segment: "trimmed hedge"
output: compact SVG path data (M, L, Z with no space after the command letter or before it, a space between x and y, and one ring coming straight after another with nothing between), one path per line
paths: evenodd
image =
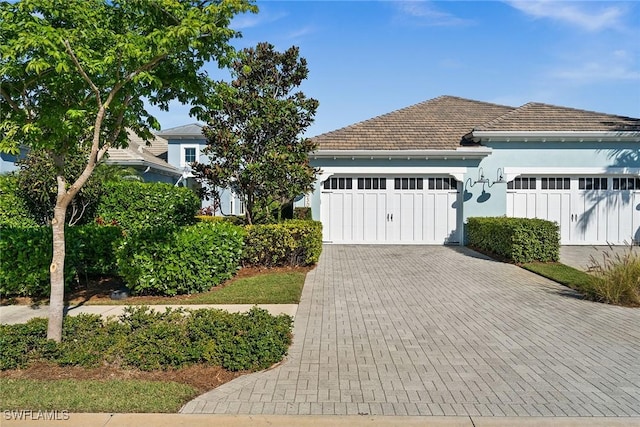
M266 310L255 308L246 313L231 313L221 310L206 309L194 310L167 310L163 314L144 307L125 307L125 313L118 319L102 319L99 315L85 314L64 317L62 342L58 344L46 339L47 320L41 318L33 319L25 324L9 325L0 325L0 370L26 367L31 361L48 360L62 366L98 367L107 364L136 368L147 371L182 367L198 363L220 366L232 371L265 369L282 360L291 344L292 317L286 315L272 316Z
M0 176L0 226L21 227L33 227L38 225L30 213L26 204L25 200L18 195L18 184L17 177L12 174L8 175L4 174Z
M52 231L50 227L0 227L0 293L4 295L38 296L48 296L50 291L50 277L49 268L52 257ZM66 254L65 263L65 286L69 287L78 274L114 274L116 267L112 249L122 237L122 231L119 227L87 225L81 226L67 227L65 233Z
M317 263L322 249L322 225L319 221L292 220L276 224L256 225L246 226L245 250L242 260L244 265L254 265L270 267L279 266L305 266Z
M193 226L175 227L169 226L139 229L128 234L116 252L116 257L119 272L134 295L164 295L169 296L202 292L233 276L238 269L243 247L244 232L241 228L225 222L199 223Z
M524 263L536 261L545 262L559 261L559 250L560 246L559 227L556 223L540 219L497 217L468 217L467 230L468 245L486 251L502 256L517 263Z
M200 207L200 201L193 191L184 187L178 187L163 183L144 183L136 181L119 181L104 184L104 190L97 208L96 214L99 219L107 223L115 221L125 229L130 229L146 227L154 227L160 224L177 226L194 224L196 221L195 217Z

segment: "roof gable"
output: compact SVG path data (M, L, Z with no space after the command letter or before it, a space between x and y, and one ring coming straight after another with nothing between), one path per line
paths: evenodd
M318 150L400 150L455 149L459 147L463 137L470 132L473 128L512 111L513 107L449 96L443 96L404 108L330 132L312 138L318 145Z

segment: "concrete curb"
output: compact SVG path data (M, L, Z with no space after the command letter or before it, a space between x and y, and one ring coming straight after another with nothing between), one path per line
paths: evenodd
M214 425L218 427L261 426L332 427L346 426L351 427L367 426L382 427L398 426L471 427L502 427L513 426L536 427L581 427L600 426L627 427L640 425L640 418L608 417L496 417L440 416L429 417L417 416L317 416L313 415L301 416L273 415L215 415L193 414L110 414L106 413L88 414L84 413L72 414L55 413L50 412L46 414L35 412L25 414L22 420L18 420L8 411L3 411L2 418L2 426L47 425L57 421L67 427L95 426L116 427L153 426L159 427L180 426L204 427ZM43 419L48 414L58 415L53 419Z

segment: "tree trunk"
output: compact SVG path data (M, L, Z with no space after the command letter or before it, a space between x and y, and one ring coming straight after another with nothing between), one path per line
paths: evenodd
M252 225L253 223L253 213L254 205L253 198L251 194L247 194L246 200L245 215L247 225Z
M56 200L56 205L54 209L54 217L52 221L53 253L50 268L50 300L47 338L59 342L61 341L62 333L64 302L64 268L66 251L65 246L65 226L66 212L69 202L68 196L65 191L64 181L58 177L58 196Z

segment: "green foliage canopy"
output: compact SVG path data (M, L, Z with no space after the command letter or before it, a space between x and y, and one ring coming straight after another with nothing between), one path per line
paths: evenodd
M269 208L273 202L284 203L311 190L317 170L309 165L308 154L316 148L312 140L299 137L312 122L319 102L312 98L307 98L303 92L295 91L308 76L308 67L305 59L299 57L299 49L294 46L282 53L275 51L274 46L268 43L259 43L257 47L244 49L231 66L233 79L231 83L219 82L216 88L222 102L209 113L208 126L203 130L208 142L204 152L210 159L210 164L194 164L194 175L208 183L213 197L217 197L216 188L230 188L245 200L247 223L253 223L259 208Z
M57 172L53 161L42 149L28 152L25 158L18 161L20 169L16 175L18 184L18 196L23 199L32 217L41 225L48 225L53 217L57 194L56 178ZM66 222L72 225L93 221L93 214L102 190L102 183L105 175L97 172L105 166L99 165L94 173L80 190L67 209ZM79 177L85 166L88 153L86 149L68 155L64 167L64 175L74 181Z
M45 150L55 164L57 191L52 230L51 292L48 337L57 341L61 340L64 289L65 225L67 209L109 147L126 145L127 135L123 130L128 127L145 140L151 137L151 129L159 128L158 121L145 109L145 101L166 110L171 100L197 105L209 103L214 96L211 79L200 70L205 63L213 60L225 65L234 51L228 42L238 33L228 27L237 13L257 10L249 0L166 0L150 1L128 0L24 0L14 3L0 2L0 151L17 153L21 146L34 150ZM88 149L86 164L80 176L72 183L65 174L67 156Z

